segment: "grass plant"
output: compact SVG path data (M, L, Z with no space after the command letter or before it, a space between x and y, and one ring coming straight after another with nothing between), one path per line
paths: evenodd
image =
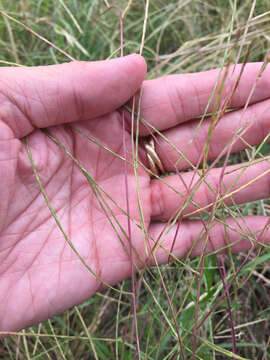
M182 259L177 259L168 251L169 264L148 268L134 269L132 278L98 293L85 302L47 321L4 338L0 344L0 359L159 359L260 359L265 360L270 358L270 249L264 243L245 254L232 255L229 243L224 248L226 256L217 250L206 256L205 251L214 221L224 225L225 232L236 231L242 237L252 240L254 234L242 225L246 215L270 215L269 199L238 205L232 201L232 207L225 202L235 194L234 187L245 173L246 168L240 164L249 161L249 166L269 159L269 135L256 147L246 144L248 149L232 154L231 149L236 140L232 138L215 160L208 161L209 147L214 129L225 113L231 111L230 101L238 85L238 81L222 104L224 85L231 75L225 71L220 73L219 81L208 103L215 97L216 104L211 114L207 107L194 132L194 138L207 117L212 119L200 164L191 164L187 158L188 148L181 153L171 141L140 116L140 106L137 111L128 105L125 110L131 113L134 124L133 167L136 178L138 166L142 166L138 156L138 126L140 122L179 153L180 161L188 161L195 174L184 200L183 205L164 227L159 239L160 246L174 225L180 226L185 217L199 219L204 225L205 239L200 256L191 259L192 250ZM269 61L270 29L270 5L268 0L246 1L238 0L154 0L147 1L135 0L84 0L23 0L17 1L1 0L0 34L1 66L32 66L59 63L73 59L90 61L110 58L135 52L143 54L148 64L148 79L179 73L197 72L241 63L244 71L246 62L261 61L263 64L257 78L261 77ZM111 211L110 205L113 200L85 169L79 159L75 158L48 130L46 134L53 141L73 160L83 173L111 224L120 239L131 237L118 223ZM238 172L233 185L223 194L215 191L208 177L210 169L220 165L222 171L218 186L220 191L226 165L238 164ZM211 206L199 208L194 199L194 194L203 183L214 194ZM28 143L29 159L45 200L61 229L61 221L57 219L39 178ZM142 215L138 223L144 239L148 236ZM238 229L225 223L229 215L239 225ZM196 209L184 216L184 210L191 203ZM129 215L129 211L119 207L130 222L134 221ZM247 129L243 127L238 129L237 137L242 137ZM120 156L97 142L96 145L116 156ZM131 255L137 250L131 246L125 250ZM119 14L122 14L123 40L119 21ZM140 189L137 181L137 196L140 209ZM63 230L63 235L72 248L72 243ZM250 187L257 179L253 179L243 187ZM126 153L122 161L130 165ZM269 176L269 170L259 176ZM73 131L81 131L74 126ZM97 140L88 138L92 143Z

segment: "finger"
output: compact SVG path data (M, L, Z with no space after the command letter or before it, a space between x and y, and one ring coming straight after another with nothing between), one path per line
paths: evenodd
M142 97L140 109L140 115L156 128L160 130L168 129L193 118L204 114L205 110L218 79L220 73L220 69L205 72L190 74L172 75L153 80L145 81L142 88ZM240 107L244 106L257 79L259 72L262 67L262 63L250 63L246 65L239 84L230 104L231 107ZM250 104L267 99L270 95L270 67L268 66L261 77L251 98ZM241 71L242 64L235 67L232 66L227 77L222 95L221 103L230 93ZM140 130L141 135L146 135L150 133L149 128L142 126ZM208 109L208 113L213 110L214 99Z
M152 212L152 220L167 220L178 213L182 209L184 216L192 216L196 215L204 209L209 210L211 205L218 199L220 199L216 205L220 205L224 203L230 206L234 203L239 204L266 198L270 196L270 164L267 160L253 165L248 163L244 164L231 166L226 168L224 176L222 174L222 168L213 169L207 173L204 181L201 180L200 176L191 172L184 173L177 175L168 176L161 181L156 179L152 181L151 186Z
M168 262L169 254L177 258L182 258L188 254L192 257L198 256L203 253L206 254L221 249L226 250L223 248L229 249L233 253L237 253L248 250L253 247L259 244L269 244L270 241L269 218L261 216L249 216L242 219L237 217L237 221L232 218L228 218L224 224L217 221L212 224L210 231L206 229L211 225L204 226L201 221L191 220L182 222L177 230L177 224L170 230L168 234L164 235L164 223L156 223L151 225L150 230L150 234L152 238L151 243L152 248L159 264ZM206 237L206 231L210 232Z
M250 145L257 145L268 135L270 128L270 99L252 105L245 110L236 111L226 114L216 126L212 133L209 145L208 159L214 159L223 152L224 156L224 149L233 141L233 145L230 151L235 152L243 149ZM210 126L211 126L211 119L205 119L198 129L198 121L194 120L180 125L171 129L164 131L163 135L166 137L166 141L157 135L156 140L155 149L164 167L168 171L175 171L176 167L181 170L189 168L191 163L195 166L201 160L207 140Z
M140 86L145 76L146 66L144 59L138 55L132 55L107 61L87 62L74 62L58 65L38 67L6 68L0 68L0 118L13 130L15 137L22 137L32 132L35 127L40 128L81 120L87 120L107 113L117 108L126 102L136 91Z

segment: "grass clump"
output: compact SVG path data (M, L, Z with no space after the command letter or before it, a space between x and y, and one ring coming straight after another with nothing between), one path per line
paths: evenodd
M270 358L269 347L270 339L269 316L269 262L270 252L266 245L245 254L233 255L229 250L227 256L219 256L217 252L195 258L175 259L172 263L154 268L144 269L136 274L136 319L138 326L140 354L138 350L131 300L132 281L128 279L110 289L98 293L86 302L54 318L1 340L0 357L4 359L135 359L265 359ZM270 7L267 0L260 0L256 2L215 0L201 1L157 1L150 2L143 53L148 63L148 79L176 73L188 73L223 67L227 64L240 63L247 61L265 61L269 47L270 31L269 19ZM1 65L10 64L36 66L68 61L66 53L73 59L90 61L119 56L121 51L120 40L119 13L116 8L108 8L112 1L44 0L39 1L29 0L13 2L3 0L1 4L2 17L0 23ZM196 213L191 215L206 222L208 235L214 220L224 224L227 217L231 216L237 221L247 215L269 215L270 203L268 199L256 201L242 205L227 206L225 199L217 200L200 215ZM140 52L147 1L113 1L122 11L127 9L123 21L125 54ZM201 182L207 182L207 169L213 165L234 164L246 161L263 161L269 154L269 145L266 138L261 144L228 156L225 152L216 163L208 161L206 141L205 160L201 166ZM180 209L177 218L172 219L172 223L184 220ZM216 125L217 114L213 113L213 131ZM193 201L191 195L187 200L187 205ZM228 105L223 112L231 111ZM210 115L206 113L201 122ZM209 143L212 134L209 130Z

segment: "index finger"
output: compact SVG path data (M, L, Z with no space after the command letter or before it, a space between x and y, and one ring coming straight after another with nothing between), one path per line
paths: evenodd
M145 119L154 127L160 131L171 128L179 124L195 118L204 114L205 110L220 77L220 69L216 69L204 72L188 74L171 75L153 80L148 80L143 83L140 116ZM250 100L250 104L262 101L270 97L270 66L266 67L261 78L257 81L258 75L262 68L263 63L249 63L246 64L238 86L232 98L230 105L231 108L243 107L246 103L255 84L256 88ZM231 66L225 84L221 99L221 104L226 97L230 95L234 85L241 71L242 64L235 66ZM140 133L142 136L147 135L151 132L146 126L141 126ZM207 110L209 112L213 111L214 101L213 99Z

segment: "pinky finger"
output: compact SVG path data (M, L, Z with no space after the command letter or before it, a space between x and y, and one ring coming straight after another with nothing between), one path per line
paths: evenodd
M217 220L208 225L199 220L186 220L181 223L170 228L163 223L152 223L150 227L149 232L151 238L150 245L153 254L159 264L167 263L169 259L176 258L182 258L188 255L193 257L214 252L223 252L230 251L233 253L237 253L249 250L256 246L260 245L267 246L270 242L270 218L262 216L248 216L244 218L230 218L226 219L226 223L222 221ZM149 264L154 265L153 257Z

